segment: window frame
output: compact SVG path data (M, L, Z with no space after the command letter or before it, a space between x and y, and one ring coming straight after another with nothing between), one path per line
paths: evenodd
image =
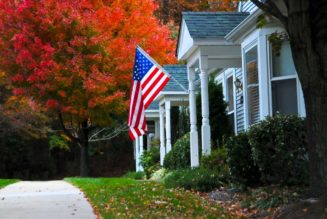
M295 81L296 88L297 104L297 113L296 115L300 116L301 114L301 101L300 97L301 89L300 82L296 71L291 75L279 76L275 77L273 76L274 72L273 59L273 53L271 44L268 39L269 35L267 36L266 37L267 48L268 68L268 79L269 99L269 112L270 116L274 116L273 107L274 109L273 103L273 99L272 82L276 82L286 80L290 80L294 79Z
M256 38L253 40L245 46L242 49L242 59L243 79L243 84L244 104L244 124L245 129L249 128L249 127L254 124L249 124L249 117L248 98L248 82L247 78L246 61L246 53L248 52L255 47L256 47L257 53L257 61L258 79L258 83L255 85L258 87L259 101L259 117L261 120L261 116L260 91L260 75L259 62L260 64L259 50L258 39Z

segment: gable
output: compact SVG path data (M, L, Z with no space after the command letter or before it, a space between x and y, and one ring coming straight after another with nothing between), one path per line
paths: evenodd
M191 36L187 26L184 20L182 22L180 34L178 41L177 56L179 61L189 50L193 46L194 42Z

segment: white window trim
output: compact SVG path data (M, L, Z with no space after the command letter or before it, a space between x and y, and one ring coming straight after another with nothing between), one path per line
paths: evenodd
M295 79L296 86L297 104L297 116L302 116L306 114L302 112L302 103L301 96L302 90L301 92L301 87L297 72L296 72L292 75L273 77L273 72L272 53L272 49L268 39L268 34L267 37L266 43L268 50L267 49L268 66L268 76L269 84L268 82L269 102L269 115L273 117L273 113L272 94L272 82L277 81L281 81L291 79Z
M242 49L242 64L243 72L242 70L243 82L243 89L244 99L243 103L244 113L244 125L245 129L247 129L251 126L249 124L248 111L248 96L247 89L246 64L245 54L250 50L254 48L255 47L257 47L258 63L259 63L258 43L258 41L257 36L255 36L253 40L245 46ZM259 68L258 70L258 78L259 76ZM259 97L260 95L260 88L259 90ZM259 104L259 109L260 107L261 109L260 103ZM260 109L259 110L260 113Z

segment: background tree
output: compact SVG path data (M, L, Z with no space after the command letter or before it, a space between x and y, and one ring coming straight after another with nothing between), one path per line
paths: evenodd
M0 0L0 68L9 75L14 87L14 94L32 98L39 103L46 105L48 110L58 117L66 135L81 148L81 176L86 176L88 172L87 162L88 158L88 140L90 129L97 125L112 125L119 118L125 118L128 104L129 93L135 48L138 43L160 63L174 63L173 49L175 44L169 38L169 31L167 27L161 26L153 15L156 5L150 0L127 0L122 2L118 0L104 1L82 1L66 0L62 1L48 0L28 0L24 1L6 0Z
M314 1L306 0L266 0L264 3L258 0L250 0L268 15L272 15L279 20L286 30L290 40L291 47L293 58L303 91L306 109L306 114L308 130L309 151L310 165L310 173L311 191L317 195L321 195L327 191L327 104L327 9L327 0L321 0Z
M155 0L159 3L159 8L157 12L160 20L166 25L169 21L174 21L175 25L179 25L183 11L234 11L237 5L237 1L233 0Z

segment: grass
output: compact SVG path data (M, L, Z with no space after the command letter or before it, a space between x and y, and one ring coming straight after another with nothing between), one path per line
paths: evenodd
M18 181L17 179L0 179L0 189L10 184L14 183Z
M93 205L103 218L229 218L220 207L189 191L186 191L182 189L166 189L161 183L148 181L137 181L132 179L122 178L66 178L65 180L73 184L82 189Z

